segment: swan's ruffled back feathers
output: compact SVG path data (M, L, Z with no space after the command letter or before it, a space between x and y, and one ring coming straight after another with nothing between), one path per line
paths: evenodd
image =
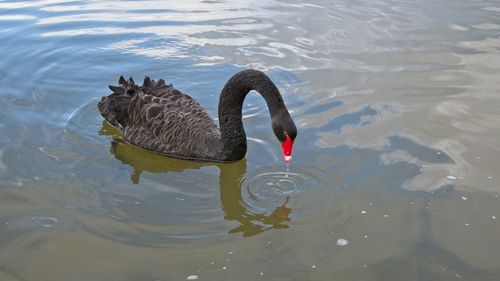
M127 81L121 76L118 87L110 86L113 94L102 98L98 105L102 115L107 121L123 130L125 141L151 151L179 157L205 159L217 159L217 150L213 146L220 145L220 133L218 127L205 109L197 102L189 96L182 93L174 88L171 84L167 84L161 79L156 82L146 77L142 86L137 86L131 78Z

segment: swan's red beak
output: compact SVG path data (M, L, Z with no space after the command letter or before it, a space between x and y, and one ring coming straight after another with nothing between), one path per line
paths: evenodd
M290 163L292 160L292 152L293 144L294 144L290 137L285 132L285 137L286 137L284 142L282 142L282 146L285 163Z

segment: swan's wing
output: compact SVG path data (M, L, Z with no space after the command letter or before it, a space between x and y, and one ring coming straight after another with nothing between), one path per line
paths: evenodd
M109 85L109 87L113 93L107 96L102 97L101 101L98 102L98 107L101 114L104 118L106 120L114 126L122 129L128 125L129 121L129 113L128 111L131 99L135 95L140 93L143 90L135 84L131 77L127 82L121 75L118 81L119 86L115 86Z
M128 114L128 110L130 102L130 97L116 92L108 96L102 98L98 105L99 110L101 114L104 118L106 120L114 126L121 129L127 125L129 117Z
M170 85L166 85L162 80L155 82L146 78L140 92L132 97L128 110L129 123L124 132L124 139L130 143L155 152L176 156L188 158L211 159L216 158L214 146L220 138L220 133L214 121L203 107L188 95L183 94Z

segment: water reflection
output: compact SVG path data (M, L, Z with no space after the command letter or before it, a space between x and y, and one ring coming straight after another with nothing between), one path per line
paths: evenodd
M220 201L225 220L229 221L238 222L238 226L229 231L229 233L240 233L244 236L252 236L271 229L284 229L290 227L286 222L290 221L290 216L292 209L286 206L290 198L286 197L285 201L269 213L259 213L255 212L251 209L251 205L246 202L242 196L242 183L247 171L247 163L246 159L233 163L209 163L190 161L159 155L128 144L122 141L120 131L104 121L102 127L99 133L103 135L108 135L113 137L110 148L110 152L119 160L124 164L131 166L133 170L130 176L131 183L137 184L140 182L140 178L143 172L158 173L180 172L190 169L199 169L206 166L217 166L220 171L219 183L220 185Z

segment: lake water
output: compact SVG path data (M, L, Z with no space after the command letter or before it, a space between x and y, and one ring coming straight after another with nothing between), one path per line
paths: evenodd
M230 1L67 1L63 0L0 1L0 281L35 280L213 280L500 280L500 1L390 1L386 0ZM248 67L265 71L280 89L299 130L290 172L286 173L280 146L271 131L269 113L260 95L248 95L244 108L244 122L249 140L247 158L234 164L202 164L158 156L120 142L118 132L103 122L95 103L109 92L107 84L115 84L119 76L162 78L197 99L216 118L219 91L231 75Z

